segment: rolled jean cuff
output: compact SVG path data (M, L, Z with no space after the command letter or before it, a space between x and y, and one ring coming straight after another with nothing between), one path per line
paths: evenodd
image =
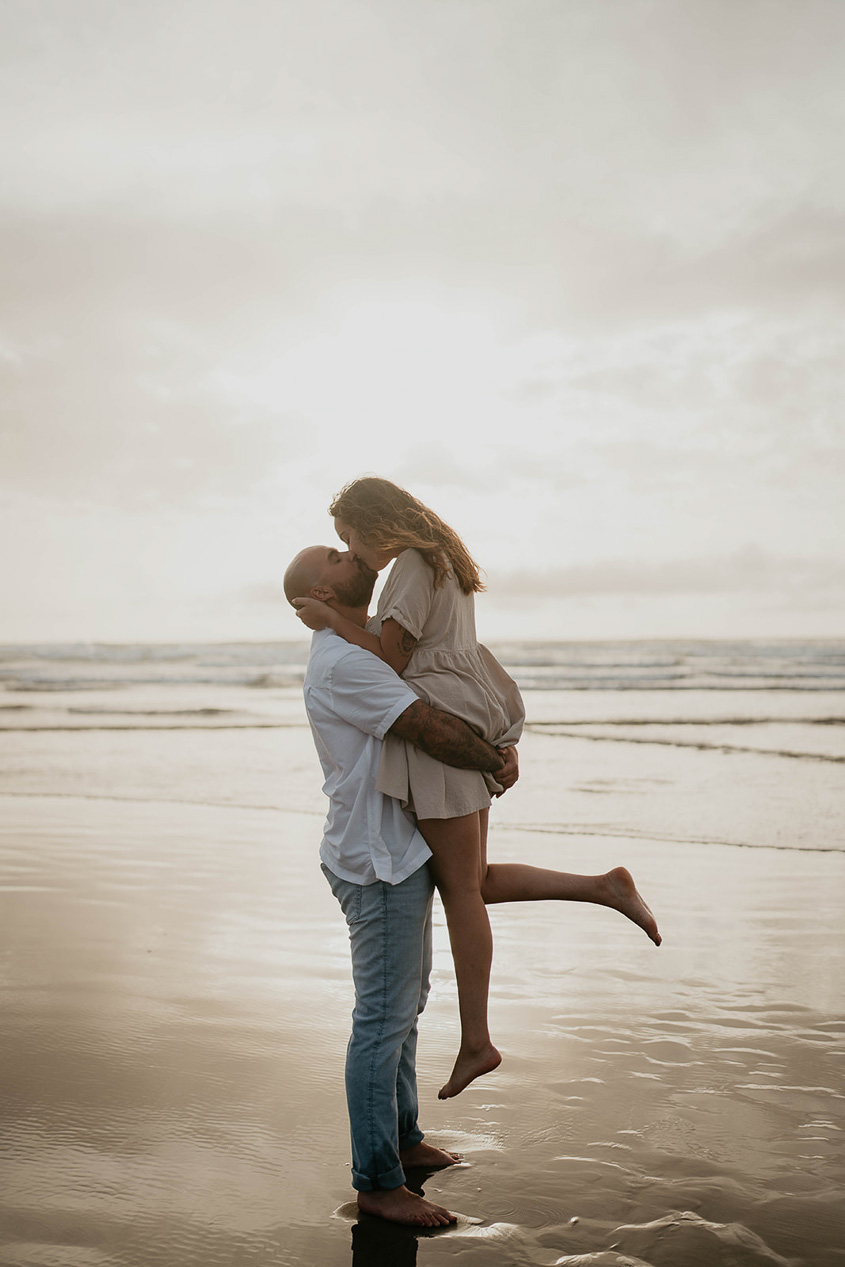
M375 1182L367 1176L352 1169L352 1186L357 1191L391 1190L403 1186L406 1177L402 1166L398 1165L390 1171L376 1177Z
M424 1132L417 1127L406 1134L400 1136L398 1142L399 1150L403 1151L415 1146L424 1139Z

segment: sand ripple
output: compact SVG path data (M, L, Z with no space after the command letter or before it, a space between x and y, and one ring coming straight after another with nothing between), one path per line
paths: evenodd
M623 1226L617 1229L618 1245L630 1249L655 1267L661 1267L683 1263L685 1267L718 1267L739 1262L748 1267L792 1267L789 1261L771 1251L758 1236L740 1224L721 1224L708 1221L688 1211L656 1220L648 1224Z

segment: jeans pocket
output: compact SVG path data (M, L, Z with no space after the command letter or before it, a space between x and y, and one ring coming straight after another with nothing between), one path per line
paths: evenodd
M338 901L347 923L350 926L360 918L362 900L363 886L346 881L335 875L325 864L321 864L321 868L332 890L333 894Z
M351 925L360 919L361 911L363 890L361 885L350 885L346 886L352 891L344 895L340 900L341 908L346 919L347 925Z

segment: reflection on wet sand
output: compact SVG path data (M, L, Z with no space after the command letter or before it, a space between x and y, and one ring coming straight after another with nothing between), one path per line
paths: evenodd
M840 921L845 874L842 856L684 847L626 841L625 856L659 913L667 941L659 951L613 912L555 905L495 910L496 964L491 1020L506 1057L501 1069L452 1102L435 1098L455 1037L454 991L444 928L439 923L434 996L423 1022L420 1055L423 1125L434 1143L466 1153L469 1165L419 1177L430 1197L461 1215L457 1227L425 1234L358 1217L351 1201L342 1066L351 1003L346 936L315 863L317 821L302 815L221 807L8 797L0 830L4 883L2 1186L1 1262L15 1267L188 1264L432 1264L456 1257L464 1264L648 1264L653 1267L780 1264L833 1267L842 1244L845 1027L836 1012L844 963ZM531 856L546 865L609 865L620 844L499 829L493 838L497 858Z

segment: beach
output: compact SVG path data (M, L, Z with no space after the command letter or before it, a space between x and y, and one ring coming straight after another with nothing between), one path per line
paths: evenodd
M495 943L490 1029L504 1056L502 1067L447 1103L435 1095L456 1051L456 998L442 910L436 906L434 991L420 1027L421 1123L432 1142L464 1153L464 1165L414 1180L460 1216L456 1227L426 1234L357 1218L352 1195L342 1069L352 1003L346 929L317 864L325 800L300 695L304 648L7 648L0 658L0 828L3 1047L0 1149L0 1262L18 1267L222 1264L568 1264L572 1267L748 1267L783 1263L819 1267L845 1263L845 935L845 645L693 647L664 644L496 648L525 690L529 724L520 748L522 779L492 810L489 857L593 873L624 863L660 920L662 947L610 910L552 903L491 909Z

